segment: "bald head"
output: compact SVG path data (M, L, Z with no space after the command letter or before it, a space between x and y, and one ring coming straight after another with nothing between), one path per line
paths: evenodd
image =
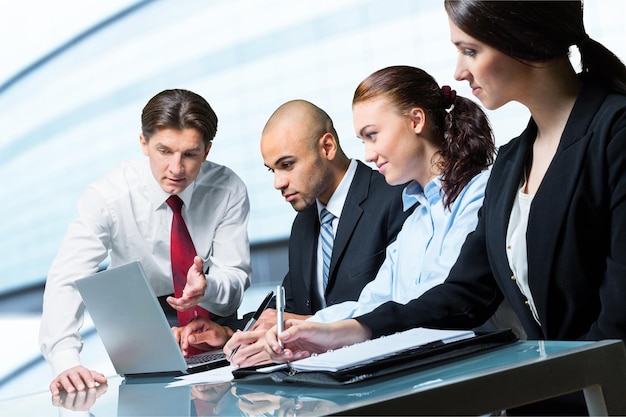
M291 100L278 107L270 117L263 130L262 136L278 130L285 132L293 132L292 138L299 140L306 141L307 146L315 146L319 138L325 133L331 133L338 143L338 137L332 121L328 114L323 110L312 103L305 100ZM301 134L294 134L299 131Z

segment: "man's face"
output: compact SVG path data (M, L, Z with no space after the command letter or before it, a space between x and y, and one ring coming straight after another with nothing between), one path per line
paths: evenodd
M165 192L169 194L179 194L196 179L202 164L206 159L211 146L205 146L201 135L196 129L187 128L182 130L168 129L159 129L148 141L140 134L140 141L143 152L149 158L152 174Z
M261 139L261 151L265 164L274 174L274 186L292 206L298 212L303 211L327 192L331 187L332 181L331 172L327 165L329 161L324 158L324 154L318 140L316 147L308 145L309 141L298 139L302 132L284 127L286 128L275 128L263 135Z

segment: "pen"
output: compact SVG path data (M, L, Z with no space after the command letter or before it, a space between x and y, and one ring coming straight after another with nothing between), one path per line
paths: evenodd
M246 324L242 331L246 332L249 331L253 326L267 307L269 304L273 296L273 291L270 291L266 296L257 309L254 314ZM232 350L229 356L229 361L230 361L241 345L239 345Z
M277 286L276 303L277 330L277 338L281 351L284 347L279 337L284 330L284 320L285 298L285 294L284 289L281 285Z

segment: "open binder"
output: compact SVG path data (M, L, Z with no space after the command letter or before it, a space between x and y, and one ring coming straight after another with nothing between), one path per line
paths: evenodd
M353 349L346 352L369 351L371 360L360 360L356 363L341 367L331 363L317 367L313 366L299 366L299 360L290 364L240 368L233 371L234 380L257 382L294 383L309 385L328 386L339 386L362 382L423 369L494 349L518 341L511 329L488 332L460 332L457 338L433 340L406 348L401 347L390 353L379 354L370 344L381 343L380 338L339 349ZM326 353L317 356L315 363L323 364ZM394 335L386 337L385 344L390 345L394 343ZM403 332L397 337L409 336Z

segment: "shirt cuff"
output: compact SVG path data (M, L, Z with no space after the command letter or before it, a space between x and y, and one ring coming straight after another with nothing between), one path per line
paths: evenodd
M58 352L54 352L51 356L49 361L51 366L54 378L64 371L73 367L81 364L80 359L79 351L74 349L68 349Z

